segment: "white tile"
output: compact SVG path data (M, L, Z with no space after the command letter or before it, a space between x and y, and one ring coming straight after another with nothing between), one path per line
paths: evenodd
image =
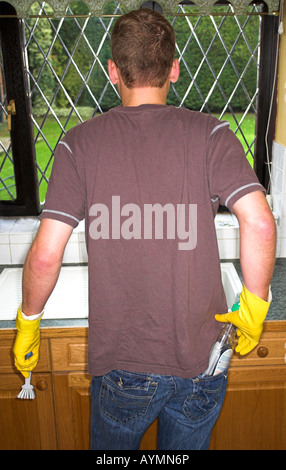
M279 256L284 258L285 256L286 258L286 238L281 238L280 241L280 252Z
M277 237L286 238L286 216L282 217L281 216L280 222L278 227L277 225Z
M281 217L282 212L282 208L283 196L279 191L274 188L272 190L272 207L277 216Z
M78 233L77 233L73 231L69 239L69 243L78 243Z
M285 147L282 145L276 142L273 142L273 149L272 162L272 166L275 166L280 169L283 170L285 162Z
M276 250L275 254L276 258L279 258L280 257L281 247L281 238L277 238L276 245Z
M34 230L38 223L38 218L34 217L20 217L22 218L0 219L0 233L1 237L0 242L5 240L4 235L9 234L9 239L10 243L21 244L27 244L32 242L32 235Z
M239 251L238 249L239 241L235 239L226 239L222 240L218 240L218 246L220 259L234 259L239 257Z
M0 264L11 264L12 260L11 261L11 256L10 245L8 244L3 244L1 245L0 246Z
M38 218L36 217L22 217L17 219L11 231L11 233L31 233L34 231L36 224L37 226Z
M239 235L239 229L235 227L216 227L217 238L221 240L228 239L237 239L237 238Z
M284 218L285 216L286 218L286 197L285 195L281 201L282 210L281 211L280 216Z
M282 193L283 193L283 185L284 175L283 170L279 168L274 167L273 166L271 175L272 189L276 188L275 189L278 191Z
M237 258L239 255L239 226L237 218L232 214L217 214L215 221L216 231L218 243L220 258L223 259L228 259Z
M33 233L31 232L11 232L9 236L11 245L12 244L31 244L33 240Z
M282 223L278 223L280 224L276 224L276 233L277 239L280 239L282 235L282 231L283 227L282 228ZM283 221L281 220L283 219L279 219L279 222Z
M271 191L273 203L273 208L275 215L279 217L279 219L286 216L286 147L274 141L273 147L272 166L272 184Z
M78 236L79 243L83 243L84 242L85 244L85 232L80 232L79 231Z
M15 218L5 218L1 217L0 220L0 232L1 234L6 233L6 234L10 232L15 223Z
M37 233L40 223L38 217L17 217L15 218L0 218L0 264L23 264L26 258L29 249ZM85 236L84 232L85 228L85 221L81 221L77 228L73 231L63 257L63 262L68 263L72 263L87 262L87 255L85 243Z
M37 220L33 230L33 234L35 235L38 231L40 224L40 220Z
M11 249L11 254L12 264L22 264L24 263L28 252L30 248L31 244L12 244L10 245Z
M1 233L0 231L0 244L9 244L10 242L10 238L8 233Z
M86 245L85 243L79 243L79 255L81 264L83 261L84 263L88 262L88 256L87 252Z
M73 243L69 242L66 247L63 258L63 263L78 263L80 262L79 253L79 244L77 243Z

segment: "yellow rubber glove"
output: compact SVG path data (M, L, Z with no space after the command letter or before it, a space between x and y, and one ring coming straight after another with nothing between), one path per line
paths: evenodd
M259 342L263 329L263 324L267 314L271 301L271 297L269 302L264 301L264 300L248 291L244 284L240 297L240 306L239 310L225 314L219 315L215 315L215 320L222 322L230 322L238 328L237 335L239 337L237 346L235 350L242 355L248 354L252 350L254 349Z
M14 360L16 368L20 371L25 378L28 378L30 370L31 372L36 366L38 361L39 355L40 337L40 333L39 329L42 316L35 320L27 320L22 317L21 305L18 309L16 320L17 335L13 346ZM25 359L26 354L33 352L31 358Z

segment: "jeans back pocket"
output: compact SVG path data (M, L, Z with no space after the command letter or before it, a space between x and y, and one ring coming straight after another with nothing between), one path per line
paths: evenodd
M100 395L100 407L103 414L119 424L124 424L143 416L147 413L148 408L155 393L158 385L145 375L116 370L109 373L102 378L102 381Z
M227 374L220 374L214 377L205 377L194 380L193 391L191 395L187 396L183 406L184 415L191 421L196 422L210 417L214 413L216 414L221 408L224 398L227 382Z

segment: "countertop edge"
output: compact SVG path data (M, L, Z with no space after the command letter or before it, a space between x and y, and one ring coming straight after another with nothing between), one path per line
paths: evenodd
M271 304L265 324L272 323L286 322L286 311L285 307L286 293L286 258L277 258L276 261L272 283L272 290L273 300ZM58 328L88 328L88 318L84 318L76 319L78 318L68 319L62 318L60 319L43 319L41 323L41 329ZM240 263L240 259L220 259L221 263L233 263L242 282L242 277ZM0 330L7 330L15 328L15 320L0 320ZM21 267L18 265L0 265L0 275L4 268ZM87 263L77 264L68 263L70 264L63 264L63 266L82 265L87 265ZM267 326L267 331L271 331L270 326Z
M74 336L88 337L88 326L73 326L69 327L63 326L58 326L56 327L41 327L41 338L62 337L76 337ZM264 326L263 332L286 332L286 320L281 320L275 321L269 320L271 321L265 321ZM15 327L7 328L0 328L0 339L11 339L16 335L16 331Z

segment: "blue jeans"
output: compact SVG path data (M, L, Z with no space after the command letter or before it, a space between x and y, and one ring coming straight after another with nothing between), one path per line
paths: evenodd
M102 377L93 377L91 387L91 450L138 450L142 436L153 421L158 417L158 450L208 450L212 429L219 415L223 402L227 384L227 372L213 377L198 377L191 379L184 379L177 377L114 370Z

